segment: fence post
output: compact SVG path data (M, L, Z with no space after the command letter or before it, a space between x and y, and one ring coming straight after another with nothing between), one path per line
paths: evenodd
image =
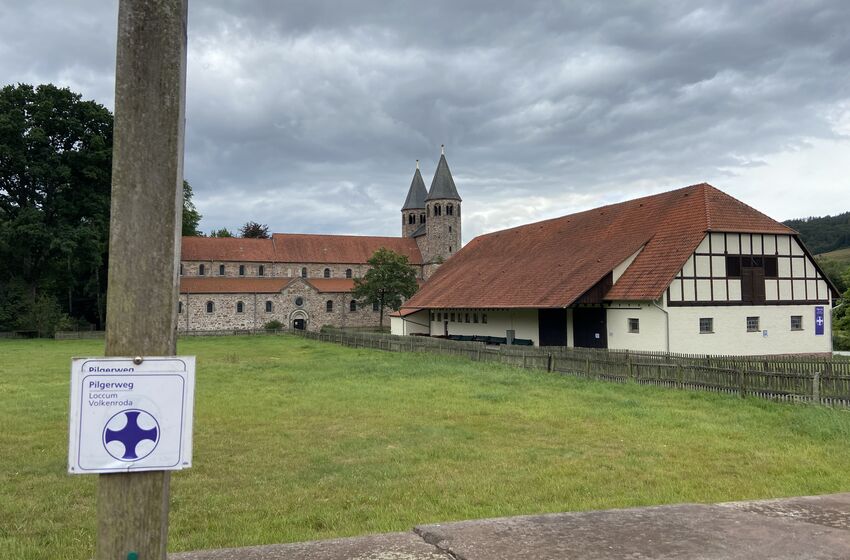
M821 372L817 371L813 373L812 386L812 392L813 402L819 405L821 401L820 394L820 378Z
M633 368L631 355L627 350L626 352L627 366L628 374L628 378L629 380L633 380Z
M586 370L586 374L589 378L591 376L590 361L590 359L588 355L585 360L586 362L586 367L585 372Z
M737 369L739 380L739 389L741 398L746 398L746 394L747 390L746 385L746 379L745 372L743 368L739 367Z

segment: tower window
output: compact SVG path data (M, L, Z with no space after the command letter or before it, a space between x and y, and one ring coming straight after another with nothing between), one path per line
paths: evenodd
M200 276L204 276L205 274L205 266L204 264L200 264L199 266L198 273Z
M305 267L304 266L301 270L301 277L303 278L307 278L307 268Z
M357 304L356 300L352 300L349 306L350 312L356 312L357 310Z
M352 278L352 269L348 268L345 273L346 278Z
M408 224L415 224L415 215L413 214L409 214L408 217Z
M244 303L240 301L236 303L236 313L243 313L244 311Z
M426 221L426 215L425 213L421 213L419 218L419 222L420 224L424 224Z
M326 303L326 312L333 312L333 309L334 305L332 300L327 300Z
M448 249L450 254L452 251L452 246L448 246L450 247Z
M219 274L220 276L224 276L225 274L225 266L224 264L220 264L219 267Z
M449 233L452 233L452 227L451 224L448 228Z
M448 204L446 208L446 214L449 215L453 215L453 206L452 204Z
M442 214L441 210L441 206L438 204L437 203L434 207L434 215L437 216L441 216Z
M330 278L331 276L331 271L329 268L325 268L323 272L324 279L325 278Z
M265 310L267 313L271 313L273 310L273 305L272 301L266 301L265 304Z
M207 303L206 301L206 312L209 313L213 313L214 309L214 304L212 301L208 301Z

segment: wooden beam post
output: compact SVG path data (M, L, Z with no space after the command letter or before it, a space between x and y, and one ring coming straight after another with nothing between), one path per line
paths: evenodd
M186 51L187 0L122 0L119 4L108 288L105 356L176 355L177 290L182 209L182 197ZM134 552L139 560L166 560L170 476L167 471L146 472L99 475L97 494L98 508L96 559L101 560L126 560Z

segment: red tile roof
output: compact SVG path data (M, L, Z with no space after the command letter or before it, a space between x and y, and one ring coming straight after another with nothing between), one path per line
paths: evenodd
M344 264L365 264L375 251L382 247L389 249L406 256L411 264L418 265L422 264L422 257L414 238L390 237L302 234L275 234L269 239L183 237L181 259L185 261L221 261Z
M254 262L275 262L275 256L274 245L272 239L228 238L182 237L181 261L231 261Z
M287 234L273 234L277 262L313 263L365 264L375 251L383 247L407 256L411 264L422 264L421 254L415 240L411 238L339 235Z
M439 268L405 307L441 308L551 308L568 306L639 249L645 248L608 293L606 299L629 300L658 299L708 231L731 231L794 234L794 231L707 184L700 184L688 187L497 232L477 237Z

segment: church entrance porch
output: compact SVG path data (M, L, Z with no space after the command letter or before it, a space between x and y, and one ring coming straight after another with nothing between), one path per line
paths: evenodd
M578 308L573 308L573 334L575 347L596 348L607 348L607 314L605 308L601 307L580 307Z
M308 317L306 313L302 310L295 310L290 317L290 324L293 329L298 330L305 330L307 327Z

